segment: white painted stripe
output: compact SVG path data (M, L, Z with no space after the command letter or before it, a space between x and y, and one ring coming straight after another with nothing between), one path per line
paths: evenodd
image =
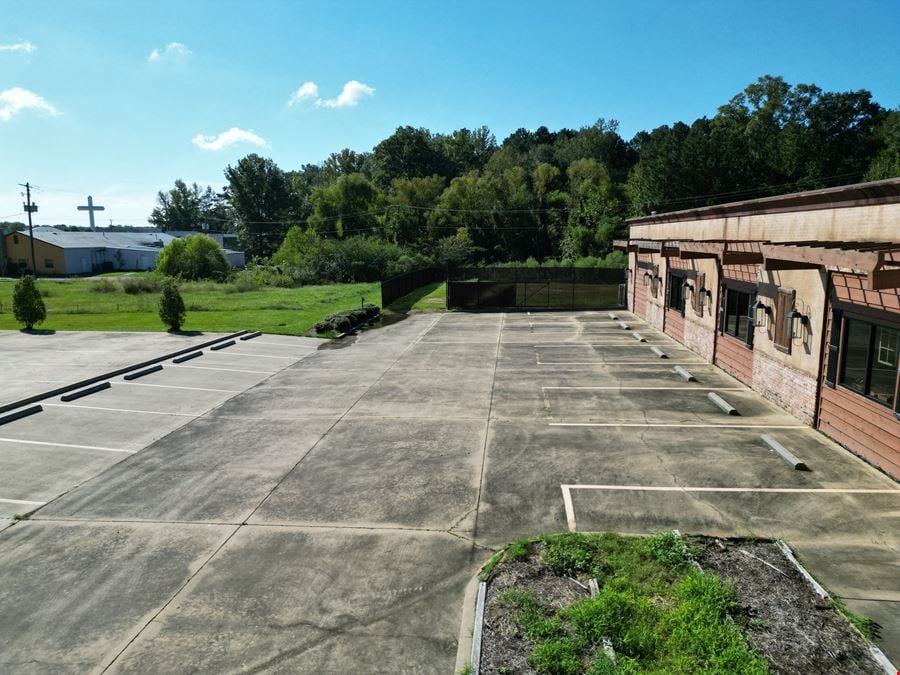
M717 424L699 423L697 424L689 423L579 423L575 422L569 423L562 422L554 423L550 422L549 426L590 427L650 427L673 428L754 428L779 429L809 429L810 427L806 425L783 425L761 424Z
M249 352L244 352L233 350L229 350L227 351L224 350L215 352L215 354L220 354L226 356L241 356L253 358L285 359L292 360L298 360L299 356L288 356L278 355L260 354Z
M264 371L248 370L227 368L217 367L199 366L179 364L167 364L167 368L171 367L174 368L187 368L226 372L235 372L264 375L273 375L277 371Z
M317 350L319 346L314 346L303 343L294 343L296 344L281 342L260 341L259 339L255 339L253 344L268 346L281 346L304 349ZM322 340L323 345L326 341ZM246 343L250 341L243 341Z
M199 416L195 414L154 411L105 407L70 404L60 404L42 403L42 405L49 407L57 407L71 409L84 409L104 411L128 413L186 417L195 418Z
M61 443L39 441L9 438L0 438L0 442L7 442L17 444L35 445L39 446L58 447L99 451L132 454L136 453L136 450L131 450L94 446L80 445Z
M242 390L231 390L208 388L158 384L134 382L128 381L118 381L114 383L116 386L123 385L149 387L176 389L210 392L225 393L242 393Z
M659 492L690 492L713 493L747 493L826 494L891 494L900 496L900 489L831 488L763 488L741 487L692 487L670 486L638 486L571 484L561 486L569 490L580 489L607 491L636 491Z
M568 529L574 533L576 530L576 520L571 496L570 487L567 485L561 485Z
M575 362L542 362L538 360L536 365L545 366L600 365L605 366L636 365L657 365L661 367L679 365L690 365L694 366L705 365L712 365L705 362L696 361L692 362L685 362L681 361L677 362L666 360L661 361L654 356L654 360L635 362L631 361L627 362L607 361Z
M592 348L597 346L604 347L619 347L647 349L649 345L645 343L639 343L629 336L627 341L623 338L622 342L586 343L577 344L569 343L539 344L532 345L534 348L547 349L551 349L571 347L584 348ZM667 343L664 345L679 348L679 345L671 345Z
M42 502L22 500L8 499L4 498L0 498L0 503L19 504L24 505L42 506L47 502Z
M664 391L672 390L683 391L750 391L745 387L717 387L689 386L668 387L615 386L541 386L545 390L631 390Z

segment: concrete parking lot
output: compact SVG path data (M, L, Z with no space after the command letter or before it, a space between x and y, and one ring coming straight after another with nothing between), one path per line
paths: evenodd
M141 378L142 386L114 382L111 389L0 427L16 478L0 478L0 499L36 502L28 521L0 520L0 669L21 672L95 671L126 672L452 672L470 621L461 614L472 577L497 547L524 535L569 529L644 533L676 527L684 532L785 537L820 578L849 605L882 624L882 647L900 661L900 486L661 334L619 311L648 341L639 342L604 312L418 315L361 336L347 347L322 349L270 335ZM811 472L797 472L759 440L769 433L808 463ZM708 392L719 394L742 414L730 417L709 401ZM688 383L673 371L678 364L698 379Z

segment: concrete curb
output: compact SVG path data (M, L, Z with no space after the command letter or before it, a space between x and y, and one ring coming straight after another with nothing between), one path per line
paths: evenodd
M210 349L212 351L216 351L224 349L228 347L233 346L236 344L235 340L229 340L229 341L211 346Z
M479 580L477 574L468 581L465 589L462 608L455 667L453 672L458 673L470 664L474 627L471 622L474 617L479 585Z
M199 345L192 346L151 359L108 372L67 385L6 404L0 405L0 413L2 413L78 389L102 381L110 379L137 369L143 368L198 349L203 349L219 342L246 334L246 329L208 341Z
M785 557L804 578L809 582L816 594L825 600L832 600L829 594L798 561L790 548L784 541L779 539L774 541ZM896 675L900 670L893 665L890 660L882 651L879 647L874 644L859 631L850 621L846 622L861 636L869 648L870 654L887 675Z
M710 401L724 412L731 416L740 416L738 410L717 394L713 392L709 392L707 396Z
M246 341L258 337L262 335L262 331L257 331L243 335L239 339L242 341Z
M163 370L163 365L158 364L136 372L125 374L123 379L127 381L134 380L157 371Z
M480 582L478 588L478 593L476 603L475 621L473 635L471 658L472 675L477 675L480 671L480 665L482 634L483 630L484 610L486 595L486 582Z
M673 371L678 375L685 380L689 382L696 382L697 380L695 376L691 373L682 367L676 366Z
M203 351L198 351L190 353L172 359L173 363L180 363L197 358L203 355Z
M771 436L766 434L760 436L763 443L767 445L770 450L780 456L796 470L805 471L809 471L808 466L801 460L794 455Z
M107 381L67 394L61 396L61 401L65 402L69 402L89 395L110 388L112 384L108 381Z
M44 409L41 405L35 405L9 414L2 417L0 417L0 425L2 425L40 412Z

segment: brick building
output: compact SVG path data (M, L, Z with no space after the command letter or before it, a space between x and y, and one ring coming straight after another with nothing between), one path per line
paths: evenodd
M900 348L900 178L640 217L629 220L629 241L616 241L616 248L629 252L628 309L795 415L900 480L900 399L898 371Z

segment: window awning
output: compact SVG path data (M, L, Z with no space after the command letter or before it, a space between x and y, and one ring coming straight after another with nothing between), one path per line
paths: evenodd
M900 243L884 242L839 242L803 241L760 245L765 269L769 271L825 268L829 269L850 270L866 274L868 290L880 290L900 288Z

